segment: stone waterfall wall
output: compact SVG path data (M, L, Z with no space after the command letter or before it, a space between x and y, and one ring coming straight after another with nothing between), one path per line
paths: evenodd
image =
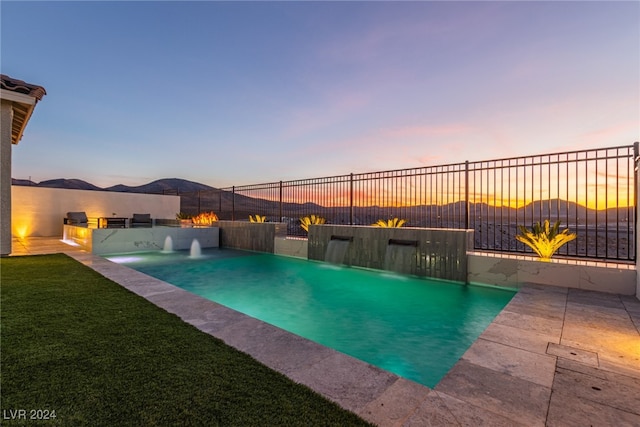
M315 260L325 260L325 255L331 239L350 239L351 243L344 258L344 264L349 265L384 270L390 240L400 244L415 245L416 251L416 261L408 274L420 276L467 282L467 250L472 247L473 230L435 229L413 228L386 228L363 226L320 225L312 225L309 230L308 241L308 258Z
M221 220L216 223L220 230L220 246L222 247L263 252L274 253L275 241L276 237L282 238L286 237L287 227L287 223L253 223L245 221L233 221Z

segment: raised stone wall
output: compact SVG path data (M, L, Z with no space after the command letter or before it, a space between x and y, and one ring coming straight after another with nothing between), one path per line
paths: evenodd
M467 282L467 251L470 246L473 230L432 229L416 228L387 228L364 226L321 225L311 225L309 230L308 243L308 258L314 260L324 260L331 240L351 240L343 260L343 264L353 266L384 270L388 262L389 248L390 242L403 246L415 248L415 262L411 262L410 269L406 273L414 275Z
M201 248L219 247L219 229L215 227L187 227L189 228L156 226L149 228L107 228L101 229L64 225L64 232L63 237L65 241L72 242L86 250L98 255L114 253L146 251L158 251L163 250L166 238L171 236L172 250L189 250L193 241L196 238Z
M276 237L282 238L286 237L287 227L286 223L253 223L245 221L229 221L224 220L216 222L220 230L220 246L222 247L263 252L271 253L275 253L275 241Z
M307 259L308 257L308 245L307 239L294 238L290 238L276 237L275 242L274 253L278 255L288 256L293 257Z
M630 266L603 263L587 262L576 262L558 259L550 262L543 262L534 257L483 254L475 253L469 255L469 282L476 283L518 288L524 284L530 283L627 295L635 295L636 270Z

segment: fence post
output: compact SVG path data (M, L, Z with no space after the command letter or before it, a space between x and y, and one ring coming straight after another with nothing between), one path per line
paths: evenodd
M283 215L283 180L279 181L279 217L278 222L282 221Z
M353 217L354 219L354 214L353 209L354 211L353 196L354 191L353 186L354 185L353 178L353 173L350 173L350 220L349 224L352 225L354 224Z
M232 186L232 221L235 221L235 186Z
M468 159L465 163L465 206L464 221L464 225L465 229L470 229L470 216L469 193L469 163Z
M633 260L638 261L638 229L637 231L638 223L638 190L638 174L640 173L639 169L640 153L640 142L636 141L633 145L633 153L634 175L634 223L633 227L634 249L635 247L634 253Z

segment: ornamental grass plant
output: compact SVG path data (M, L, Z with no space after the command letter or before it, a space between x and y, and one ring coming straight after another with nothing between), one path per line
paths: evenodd
M300 221L301 227L304 231L308 233L310 224L311 225L321 225L326 223L326 219L318 215L313 214L311 215L300 218Z
M389 220L380 219L375 223L371 225L375 227L390 228L399 228L403 226L406 222L406 220L395 217L396 218L388 219Z
M551 258L556 251L565 244L573 240L578 236L574 233L570 233L568 229L559 230L560 224L559 220L555 222L553 226L550 226L550 220L545 220L542 225L539 221L533 225L530 231L525 226L520 226L521 234L516 236L517 240L527 245L539 256L541 261L550 262Z

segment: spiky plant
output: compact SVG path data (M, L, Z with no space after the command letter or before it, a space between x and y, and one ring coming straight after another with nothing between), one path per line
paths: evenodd
M520 230L522 234L516 235L516 239L532 248L535 253L539 256L541 261L549 262L553 254L563 245L577 238L576 233L570 233L568 228L559 232L560 220L556 221L553 226L550 226L550 221L546 219L542 225L538 222L532 226L532 230L528 230L525 226L519 226Z
M194 225L207 226L211 226L213 222L219 221L218 220L218 216L213 212L203 212L198 215L193 217L192 221Z
M300 218L301 226L301 228L307 232L308 234L308 231L309 225L316 224L324 224L326 223L326 219L320 216L315 215L311 215Z
M262 223L266 222L266 216L262 216L257 214L255 216L251 215L249 215L249 218L250 222L255 223Z
M406 220L397 218L386 220L380 219L375 223L371 225L375 227L394 228L398 228L403 226L406 222Z

